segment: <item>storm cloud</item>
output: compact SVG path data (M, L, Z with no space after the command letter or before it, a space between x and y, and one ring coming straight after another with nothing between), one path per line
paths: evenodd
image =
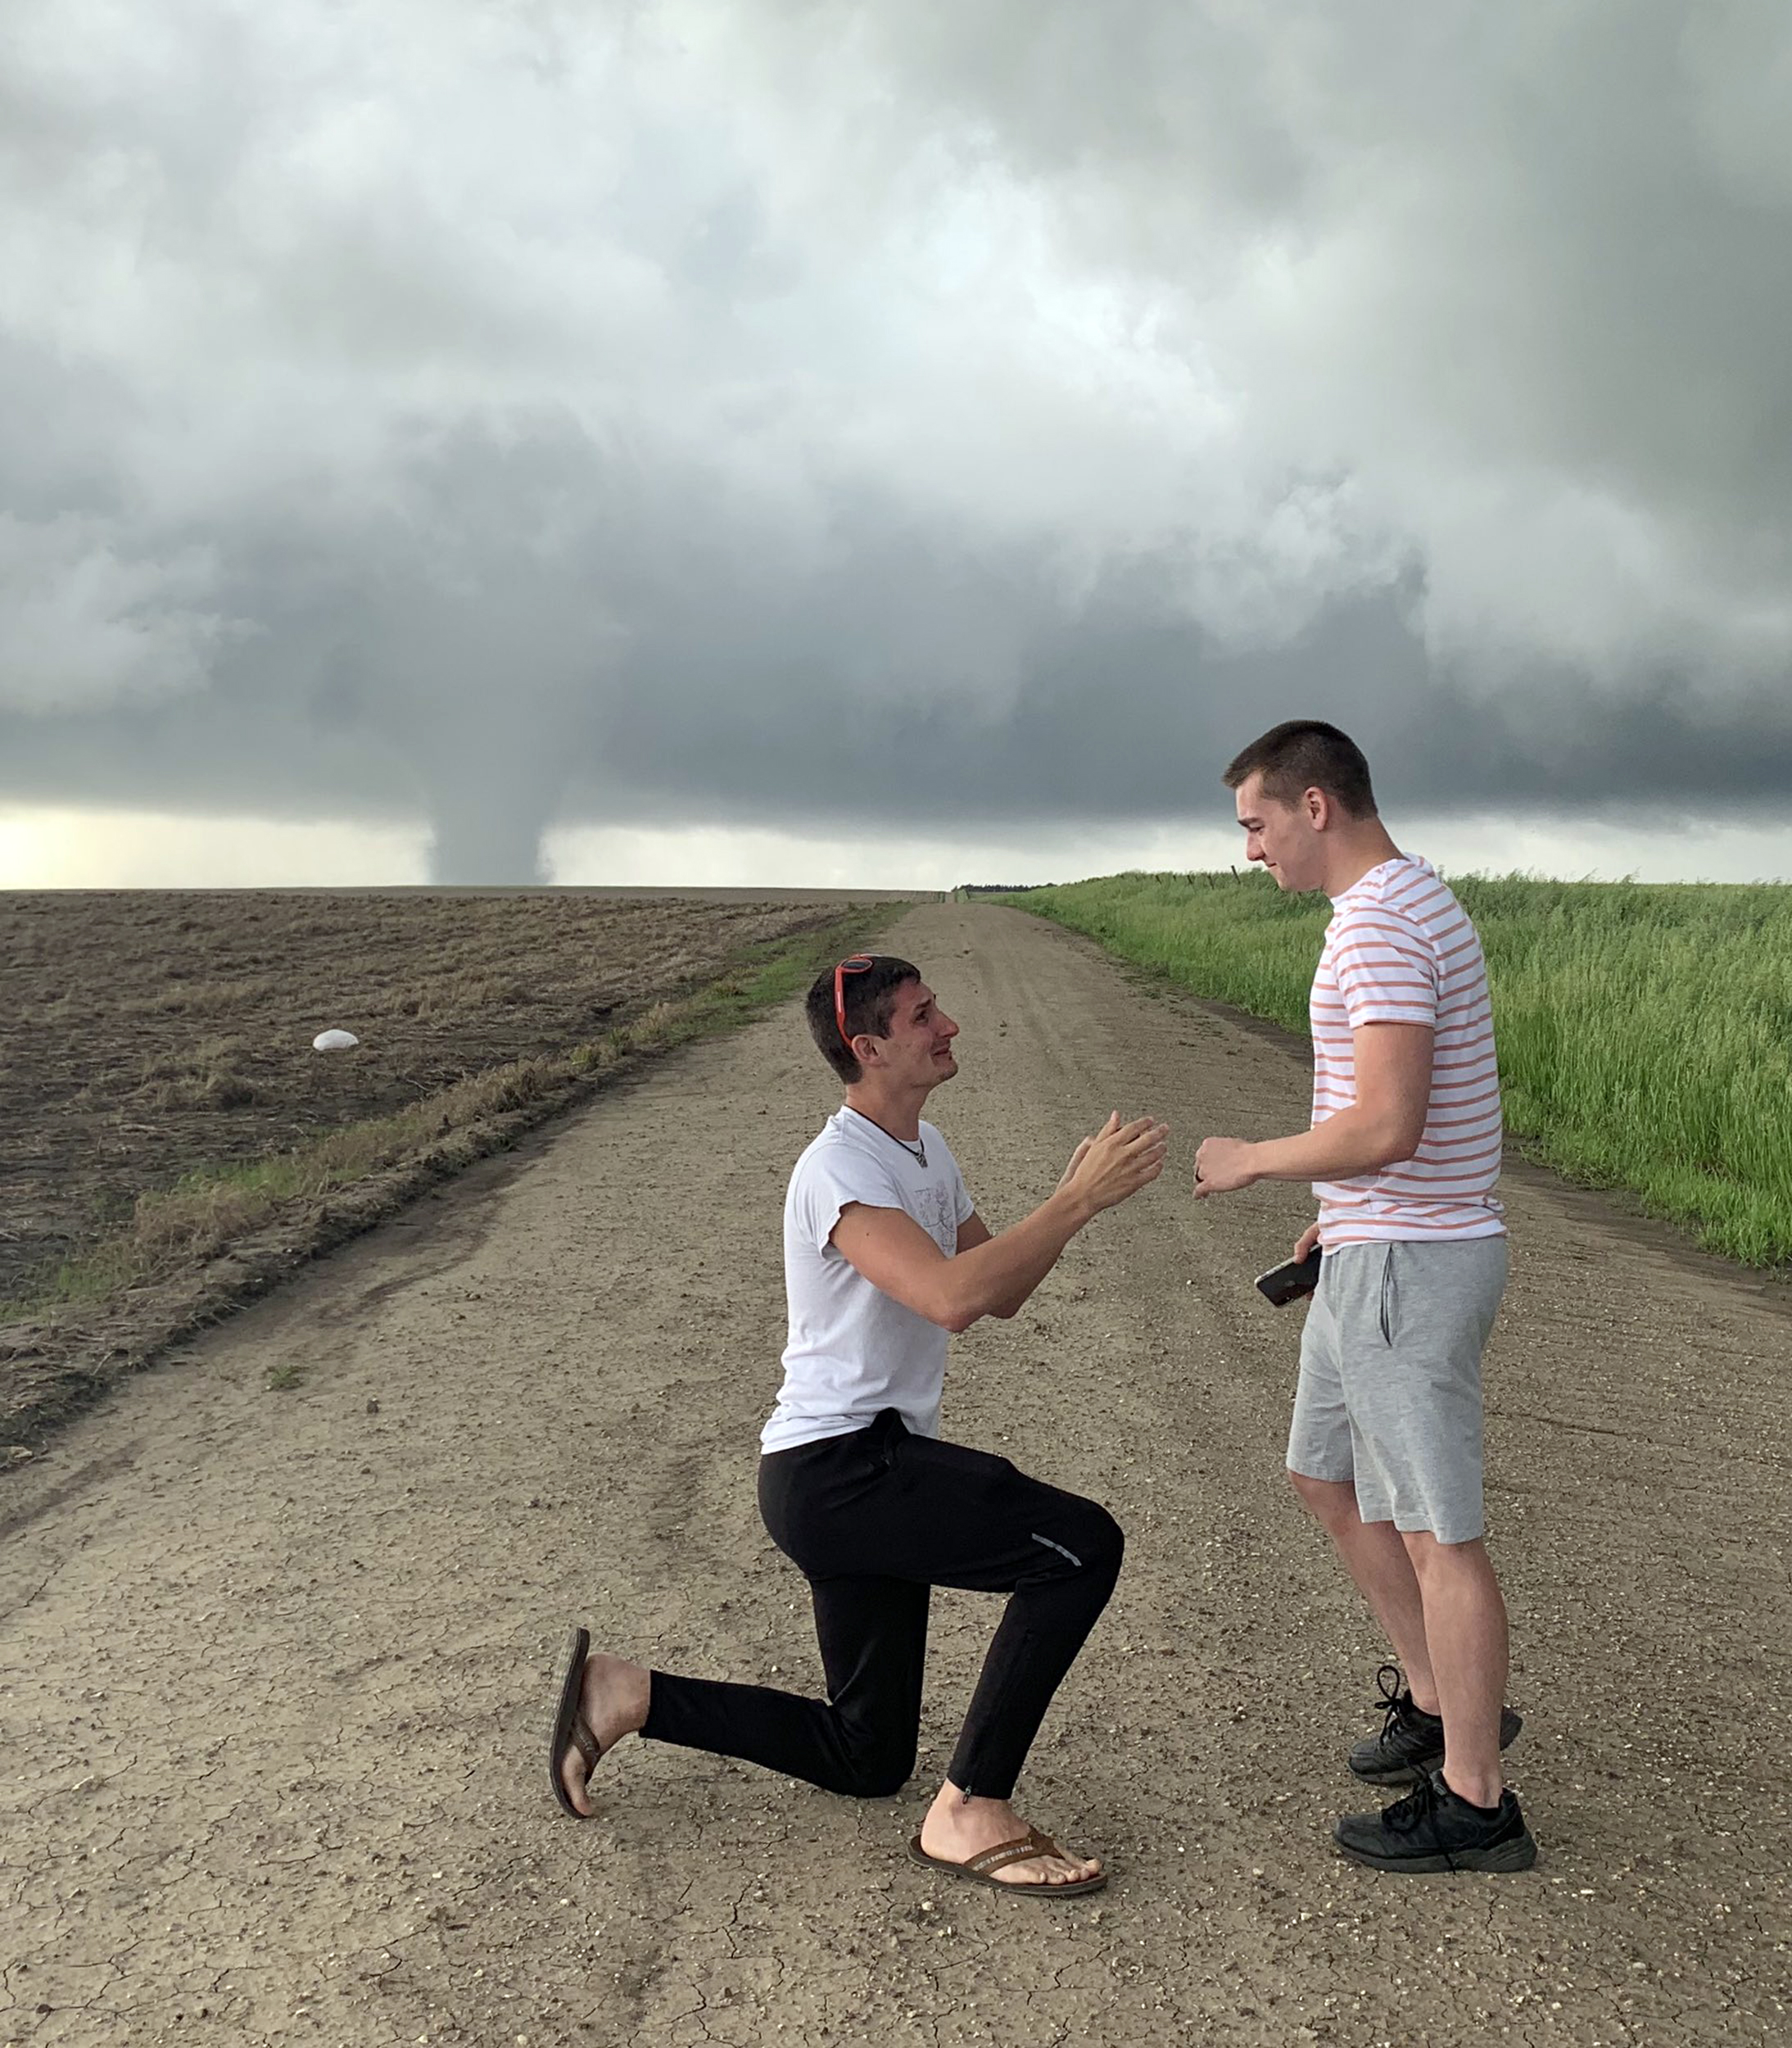
M602 8L378 0L345 6L14 1L0 69L0 791L40 800L428 822L442 880L527 879L553 823L858 824L1170 818L1211 807L1216 766L1263 725L1304 712L1338 719L1369 746L1385 801L1475 813L1780 803L1792 768L1792 156L1783 143L1792 22L1776 5L1513 5L1216 7L685 0Z

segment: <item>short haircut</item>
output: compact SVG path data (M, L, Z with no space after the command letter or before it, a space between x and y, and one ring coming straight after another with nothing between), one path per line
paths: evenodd
M1282 723L1256 740L1233 759L1224 773L1224 785L1234 791L1254 774L1260 774L1265 796L1287 807L1295 805L1307 789L1318 786L1355 818L1372 818L1378 815L1368 763L1360 749L1339 728L1320 721L1299 720Z
M888 1036L895 993L904 984L922 979L918 967L900 958L871 954L870 968L845 975L842 985L848 1034ZM840 1034L835 1007L835 968L830 967L813 982L807 995L806 1011L811 1032L827 1062L841 1081L850 1085L862 1078L862 1067Z

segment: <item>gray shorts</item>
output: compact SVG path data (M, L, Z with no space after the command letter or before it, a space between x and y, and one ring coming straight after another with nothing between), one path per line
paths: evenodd
M1482 1353L1506 1283L1509 1244L1504 1235L1444 1243L1406 1241L1346 1245L1324 1255L1319 1287L1308 1310L1287 1461L1289 1470L1312 1479L1354 1482L1360 1516L1365 1522L1392 1521L1402 1531L1428 1530L1442 1543L1467 1543L1483 1534Z

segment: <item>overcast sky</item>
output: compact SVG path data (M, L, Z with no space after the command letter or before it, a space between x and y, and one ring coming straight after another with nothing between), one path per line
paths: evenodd
M1459 866L1690 875L1792 876L1792 11L1780 0L6 0L0 57L0 883L410 881L917 881L1041 877L1236 857L1219 770L1236 748L1283 716L1330 717L1363 741L1396 836Z

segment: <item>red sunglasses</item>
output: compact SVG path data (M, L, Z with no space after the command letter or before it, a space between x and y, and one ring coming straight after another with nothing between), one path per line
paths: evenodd
M872 956L858 954L848 957L836 966L834 981L835 1003L837 1026L843 1041L851 1051L852 1038L847 1029L844 1004L844 979L848 975L866 972L876 964Z

